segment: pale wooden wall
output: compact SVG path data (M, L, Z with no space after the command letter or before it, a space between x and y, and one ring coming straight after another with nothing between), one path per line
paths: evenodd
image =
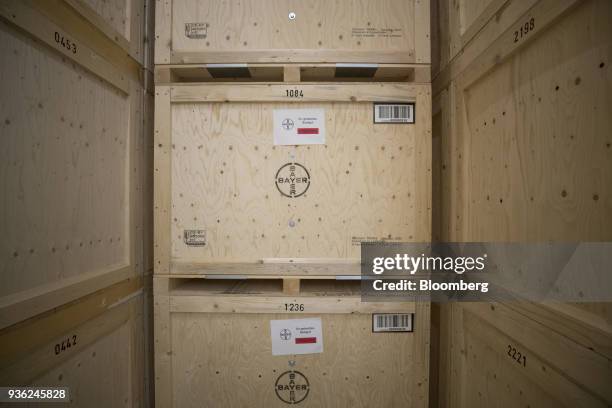
M440 236L447 241L606 241L612 238L612 181L610 99L611 32L609 26L612 10L609 1L542 1L493 1L461 9L466 3L439 2L440 72L434 75L434 139L440 138L440 175ZM562 304L548 307L526 303L455 304L433 309L439 318L440 406L606 406L612 399L609 389L612 342L612 307L608 304ZM507 345L518 349L529 358L526 367L520 366L507 355ZM516 41L514 31L534 18L534 29Z
M26 385L63 385L71 387L74 406L147 406L145 358L145 307L143 301L143 272L152 269L152 249L144 234L151 233L151 178L145 168L151 165L152 141L149 133L152 121L144 119L152 102L145 100L145 0L118 1L42 0L10 1L0 2L0 85L2 96L0 103L2 158L0 168L0 223L3 237L0 241L0 328L0 376L3 384ZM76 335L76 343L56 354L55 345Z

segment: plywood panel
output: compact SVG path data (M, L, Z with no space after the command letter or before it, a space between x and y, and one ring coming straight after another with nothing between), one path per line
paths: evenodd
M145 18L147 11L144 7L148 0L58 0L68 4L73 10L77 12L81 20L86 20L113 42L121 47L133 58L141 64L145 64L144 53L149 40L146 33ZM55 13L51 9L51 14Z
M72 407L143 407L144 374L143 325L143 303L142 298L137 291L106 307L101 313L94 312L91 319L81 324L70 327L70 320L84 312L77 307L63 308L56 312L32 319L14 328L0 332L0 341L6 341L37 328L41 336L53 335L46 339L36 339L24 338L22 342L35 345L26 350L19 350L17 355L3 356L3 362L8 364L0 372L3 383L18 386L69 387ZM64 331L56 333L50 322L61 318L65 326ZM79 304L87 309L89 301L85 300ZM45 406L64 406L64 403L54 404L45 403ZM25 406L38 406L37 403Z
M512 2L482 29L447 73L454 80L448 84L445 77L433 87L442 91L439 96L443 119L451 125L442 127L442 234L447 240L540 242L545 241L609 241L612 228L610 187L612 171L610 156L610 96L609 66L612 55L611 33L608 22L612 14L612 7L608 1L552 2L539 0L530 11L503 24L519 27L533 17L538 30L514 43L513 31L505 31L502 37L486 36L499 30L502 22L516 11ZM443 406L608 406L612 398L607 387L612 378L610 370L611 323L610 304L576 303L555 304L507 303L474 305L456 304L442 306L440 327L450 333L449 342L441 342L440 366L449 381L441 384ZM520 365L507 354L508 344L527 355L527 365Z
M372 1L368 0L327 2L322 0L308 3L277 0L255 1L256 0L218 2L212 1L174 0L169 2L158 2L156 36L161 43L157 45L158 53L156 60L157 64L212 62L369 62L414 62L428 64L430 60L429 39L429 2L410 0L394 0Z
M91 74L14 31L3 24L0 30L2 54L15 57L3 59L0 73L2 94L11 98L3 98L0 110L2 118L2 155L0 176L3 199L0 203L4 236L0 243L3 257L0 295L6 295L92 271L124 266L128 263L127 194L127 152L130 129L130 105L127 97Z
M373 105L369 103L301 103L297 106L284 103L174 104L172 110L172 201L171 220L172 260L182 262L254 262L266 258L359 258L360 242L366 240L416 241L429 239L429 225L422 217L429 219L429 198L424 196L427 185L430 125L426 116L430 109L428 94L419 94L416 111L418 116L416 125L372 124ZM326 117L326 144L306 146L273 146L273 109L298 108L324 108ZM310 186L302 197L292 198L282 196L275 184L275 176L281 166L295 161L307 168L311 179ZM187 246L184 241L184 230L206 230L208 245L200 247Z
M464 34L470 27L474 22L486 9L494 0L460 0L459 3L460 29L460 34Z
M469 220L469 237L474 240L610 240L612 236L612 159L610 132L612 121L608 113L612 110L610 75L611 45L612 31L608 23L612 13L611 3L605 1L591 1L581 6L549 31L541 35L534 43L465 90L466 118L470 139L467 154L469 158Z
M246 404L259 407L287 406L274 393L275 380L284 372L293 369L303 373L308 379L311 388L308 397L300 404L306 407L334 406L341 407L367 407L375 405L379 407L416 406L415 392L410 363L415 357L413 353L414 334L408 333L373 334L371 315L324 315L323 320L324 352L320 354L293 356L271 356L269 320L290 318L282 314L250 315L226 314L180 314L172 314L172 334L173 348L181 352L174 353L172 376L174 385L173 402L175 407L192 407L206 405L240 406ZM294 366L289 365L289 360L296 362Z
M54 368L31 383L32 386L70 386L72 404L76 406L101 407L130 407L130 351L127 346L130 342L128 325L124 325L113 332L102 338L84 350L77 356Z
M86 3L100 16L118 32L128 39L130 39L130 16L131 12L130 7L134 0L82 0Z
M525 316L499 304L468 304L464 305L453 305L455 322L454 327L456 336L460 336L461 342L455 341L455 349L452 358L454 392L450 397L452 406L467 407L507 407L524 406L541 407L608 406L610 397L607 387L612 375L607 359L565 338Z

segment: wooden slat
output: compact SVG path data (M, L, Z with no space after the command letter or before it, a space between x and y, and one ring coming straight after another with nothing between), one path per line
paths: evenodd
M127 94L129 91L128 76L117 69L109 62L103 58L78 38L73 38L62 28L58 26L33 9L27 6L19 0L8 0L0 3L0 15L10 22L16 25L36 38L59 52L66 57L76 62ZM56 32L61 42L61 37L71 42L70 50L56 41Z
M30 351L48 342L73 328L93 319L108 310L110 306L139 291L143 282L139 279L129 279L111 285L88 296L72 302L43 314L26 320L0 331L0 366L6 367L28 355Z
M124 35L125 34L119 32L113 27L101 16L97 13L86 3L82 0L62 0L68 4L84 18L101 31L110 39L114 42L126 52L130 53L130 44ZM44 1L49 2L49 0L36 1L39 5ZM137 1L132 1L128 3L137 3Z
M280 84L245 84L238 86L219 84L172 86L171 91L171 102L224 102L228 101L243 102L272 102L276 101L291 102L326 101L332 102L337 101L355 102L384 101L410 102L415 100L415 95L421 88L417 85L392 83L364 84L357 86L346 84L323 84L305 83L299 85L299 89L303 91L304 96L299 98L287 98L286 93L287 86Z
M433 94L436 95L463 72L467 72L468 65L473 68L477 66L476 59L485 60L492 66L501 62L502 55L507 57L529 43L572 7L580 2L577 0L539 0L532 8L525 12L525 3L520 1L512 1L498 19L491 19L454 59L433 79ZM514 43L513 32L532 17L538 20L534 29L523 41ZM472 78L482 76L484 71L480 70L479 72L470 74Z
M242 275L252 277L287 276L296 277L300 276L304 277L315 276L321 277L338 276L357 276L361 274L360 262L345 262L341 263L333 259L328 262L323 259L317 263L303 263L299 262L293 263L276 262L270 263L217 263L213 262L209 263L197 263L175 262L171 263L170 272L171 276L176 276L183 275L188 276L228 274L233 275Z
M0 298L0 328L7 327L18 322L77 299L102 288L109 286L135 275L135 269L129 266L107 271L96 271L91 273L78 275L74 277L58 281Z
M172 0L155 0L155 39L154 43L155 49L155 64L169 64L171 61L170 54L170 50L172 42Z
M276 313L298 314L301 312L290 312L285 309L285 303L297 303L304 304L305 313L329 314L346 313L391 313L400 311L408 313L415 313L415 302L362 302L360 296L347 297L301 296L297 297L287 296L262 296L240 295L204 296L194 296L183 295L179 296L170 296L170 313L247 313L251 314ZM428 335L427 327L422 327L424 335ZM424 321L417 324L426 324Z
M170 263L170 208L171 186L171 132L170 87L156 87L155 105L154 158L155 165L154 174L154 261L155 273L169 273Z
M315 62L326 63L401 63L409 64L417 62L413 54L394 51L387 51L383 50L371 52L320 50L289 50L285 51L265 50L246 50L239 53L233 52L209 52L205 54L182 52L172 52L169 63L174 64L222 63L239 63L243 62L252 63L311 63Z
M170 312L170 306L168 292L168 279L154 278L154 339L155 375L155 402L157 407L172 407L172 362L173 356L171 335L172 335Z

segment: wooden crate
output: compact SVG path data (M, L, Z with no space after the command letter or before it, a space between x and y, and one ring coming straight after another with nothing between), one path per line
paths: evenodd
M128 56L127 49L142 49L141 35L134 33L129 43L109 35L114 11L125 13L132 19L121 22L127 28L142 25L143 11L115 10L101 1L88 1L89 6L79 0L37 1L6 0L0 3L0 46L3 57L0 66L0 85L3 101L0 110L1 121L0 222L2 226L0 282L0 327L6 327L112 284L142 273L145 248L142 244L144 215L147 207L144 196L146 173L144 168L145 140L143 129L143 77L140 62L142 50ZM133 0L129 7L140 7L144 2Z
M217 280L194 278L188 279L155 277L155 315L156 407L205 407L224 406L281 407L288 405L275 394L275 383L286 371L297 371L307 378L309 385L308 395L299 405L306 407L428 407L429 320L429 304L412 302L362 303L359 293L360 282L315 279L303 280L300 292L291 296L283 293L281 279ZM322 321L323 353L273 356L271 350L271 335L270 320L299 318L320 317ZM410 333L372 333L372 313L391 313L414 313L414 331ZM286 304L303 305L303 311L291 312L286 310Z
M612 181L610 99L611 30L612 4L607 1L590 0L582 2L541 0L532 2L506 2L506 8L495 18L490 19L434 81L433 135L439 185L434 197L441 220L433 234L446 241L565 242L588 241L610 241L612 237ZM533 304L525 302L443 306L440 318L440 405L446 407L501 406L610 406L612 399L608 384L612 383L612 305L608 303ZM526 365L520 365L508 355L508 345L527 357ZM530 7L517 15L510 12L529 3ZM520 28L529 26L528 34L521 37Z
M156 86L155 173L155 273L165 275L201 275L222 273L254 276L269 275L359 275L360 243L367 240L424 242L430 239L431 128L429 84L368 82L364 83L243 83L177 84ZM280 108L321 108L325 110L326 145L277 146L273 144L273 110ZM277 172L288 163L299 163L309 171L310 183L307 191L299 197L283 197L275 183ZM373 124L373 102L415 102L415 124ZM205 231L206 245L192 247L185 242L185 231ZM288 92L298 92L299 98L287 97Z
M388 0L380 1L364 0L357 2L332 2L321 0L307 2L288 2L277 0L233 0L221 3L213 1L185 0L157 0L156 8L155 64L178 64L255 62L306 62L409 63L430 64L429 13L429 2L420 0Z
M144 352L143 311L141 281L137 279L121 282L57 309L0 331L0 383L7 386L69 387L71 406L99 408L118 407L144 407ZM22 402L6 406L23 406Z
M214 78L220 67L175 65L156 68L155 153L155 328L156 404L161 407L214 406L239 406L250 403L260 406L285 406L275 394L273 385L282 373L296 369L308 377L312 391L302 406L426 406L428 393L429 305L425 303L361 303L358 280L343 281L343 275L360 275L360 242L370 239L428 241L430 236L430 85L413 82L422 76L414 65L378 67L376 78L358 78L359 72L348 72L352 82L333 82L338 67L334 64L303 64L279 65L262 63L222 68L247 70L252 79ZM305 305L295 317L320 316L329 339L323 354L295 356L271 356L269 320L291 318L284 305L292 303ZM320 108L325 110L326 144L287 146L273 144L273 109ZM306 192L298 197L284 197L275 184L278 169L289 163L299 163L307 168L311 182ZM372 312L415 312L415 333L372 334ZM415 125L373 124L373 102L415 103ZM185 240L185 230L206 231L204 246L189 246ZM343 333L360 333L344 340ZM358 360L368 354L368 362Z

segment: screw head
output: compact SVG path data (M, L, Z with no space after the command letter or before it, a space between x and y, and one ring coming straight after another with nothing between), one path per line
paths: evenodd
M290 12L288 16L288 17L290 20L294 20L296 17L296 16L295 12Z

